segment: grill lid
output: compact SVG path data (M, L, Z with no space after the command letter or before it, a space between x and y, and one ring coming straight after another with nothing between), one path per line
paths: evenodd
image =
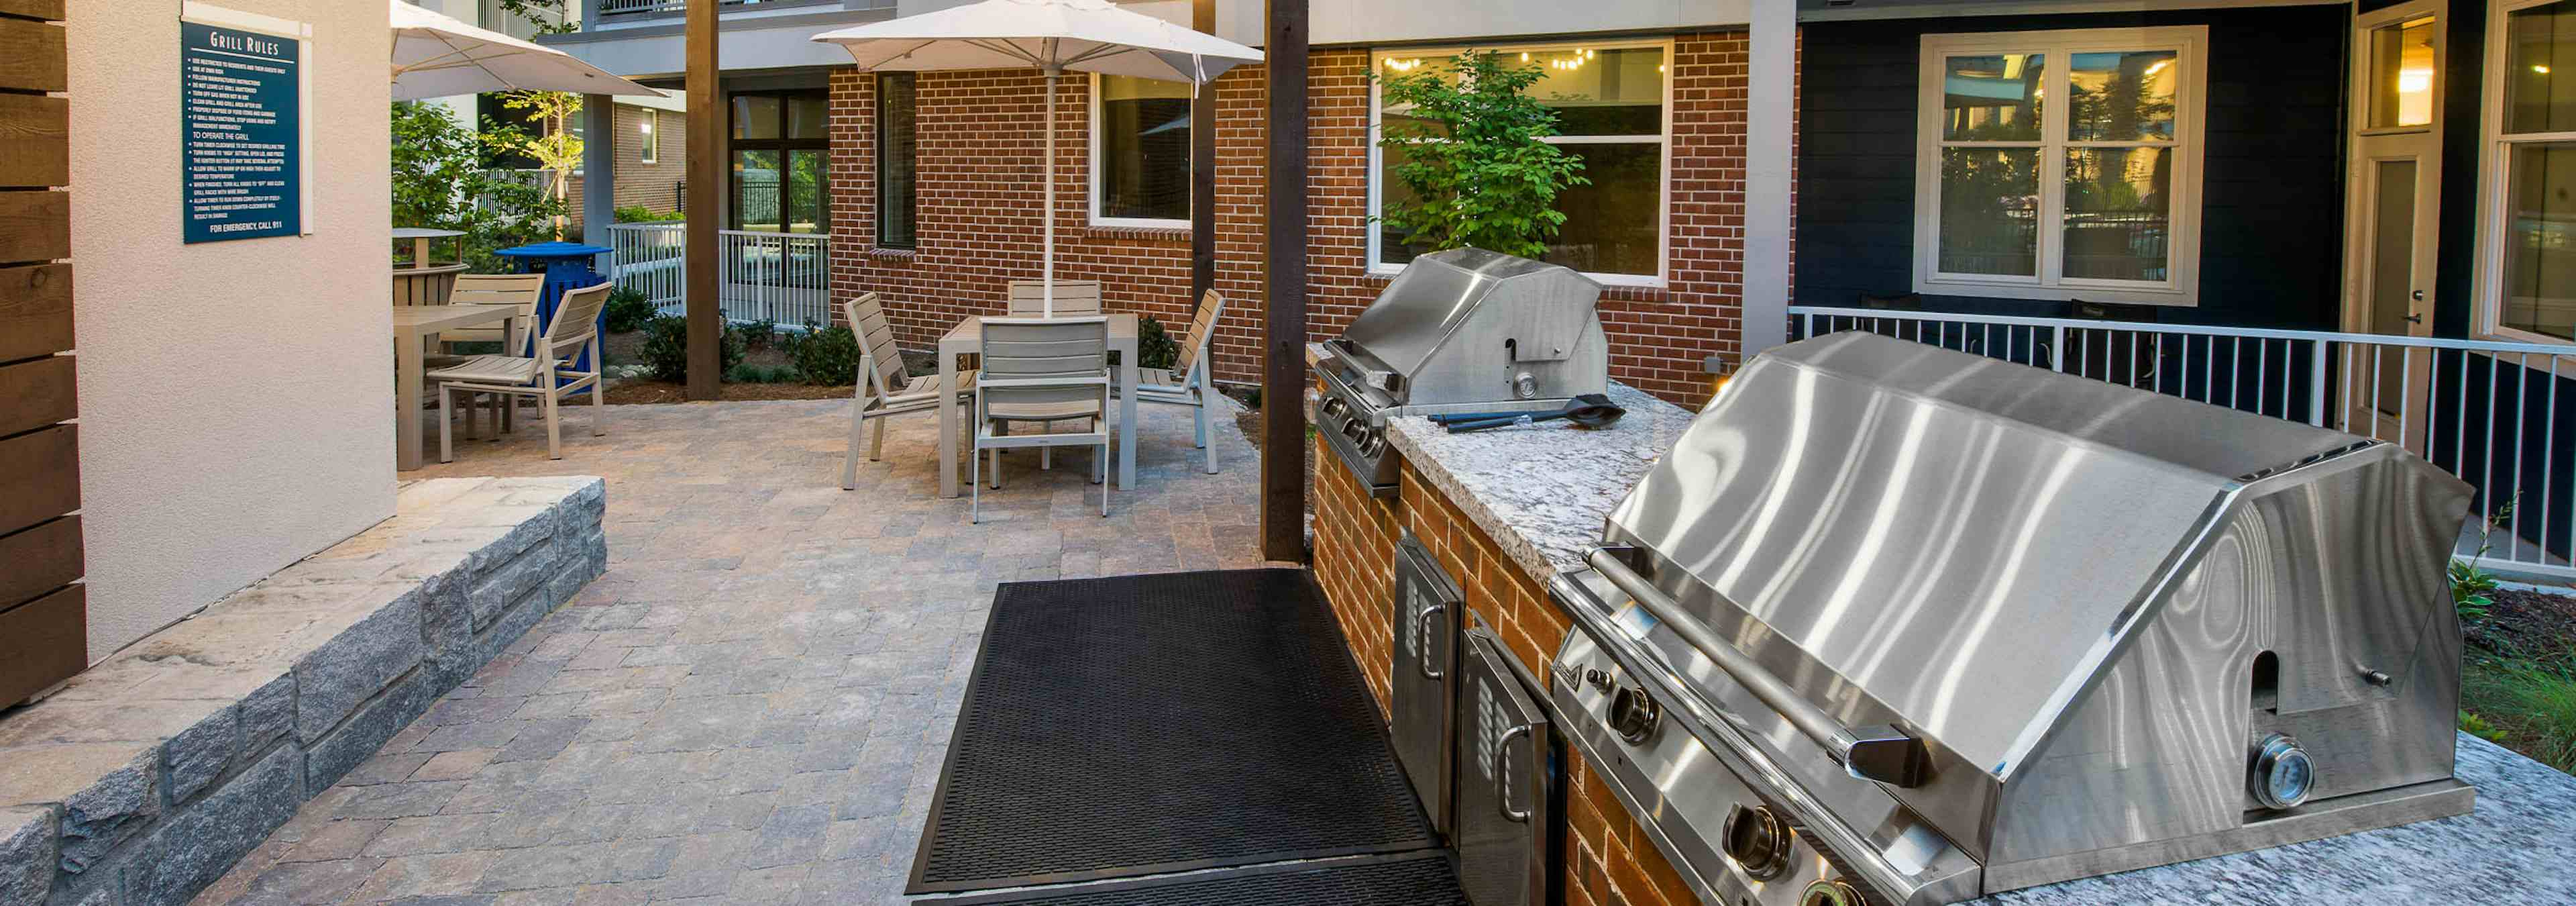
M1566 267L1474 248L1460 248L1417 256L1347 328L1342 338L1396 374L1409 379L1423 374L1432 360L1482 306L1494 301L1509 304L1511 323L1501 328L1519 341L1516 362L1565 360L1587 329L1596 325L1593 305L1599 287Z
M1841 684L1813 677L1817 666L1873 696L1928 738L2001 779L2012 775L2109 656L2172 565L2204 533L2243 479L2352 447L2352 436L1861 332L1845 332L1769 350L1744 369L1608 517L1607 541L1645 547L1662 565L1652 582L1705 622L1812 691Z

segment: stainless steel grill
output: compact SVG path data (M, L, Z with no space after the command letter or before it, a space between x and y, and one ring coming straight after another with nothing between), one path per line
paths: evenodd
M1337 457L1380 497L1395 493L1395 463L1388 457L1384 432L1387 419L1401 415L1482 412L1542 412L1562 408L1573 396L1606 391L1608 347L1596 312L1600 286L1568 268L1478 249L1455 249L1423 255L1408 265L1340 337L1314 345L1313 352L1326 386L1311 419Z
M1854 331L1771 349L1745 368L1607 519L1602 546L1550 588L1575 621L1549 680L1566 732L1711 903L1931 903L2466 812L2474 792L2451 777L2460 641L2444 573L2470 499L2469 487L2384 443Z

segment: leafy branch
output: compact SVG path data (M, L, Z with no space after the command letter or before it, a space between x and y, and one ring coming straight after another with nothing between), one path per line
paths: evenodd
M1471 246L1535 259L1546 252L1546 240L1557 235L1567 217L1554 207L1557 196L1566 187L1588 184L1582 160L1542 140L1558 134L1556 112L1525 92L1544 76L1539 66L1509 66L1494 52L1469 51L1421 70L1380 76L1388 112L1379 145L1403 156L1391 174L1411 194L1409 199L1387 198L1380 220L1409 235L1409 243L1439 250Z

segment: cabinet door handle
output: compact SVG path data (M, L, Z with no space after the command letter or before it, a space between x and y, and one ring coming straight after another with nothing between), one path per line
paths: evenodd
M1419 647L1418 670L1424 679L1437 681L1445 678L1445 671L1434 671L1431 666L1432 660L1432 639L1427 629L1429 617L1436 612L1445 613L1450 605L1444 602L1418 611L1412 621Z
M1530 811L1513 809L1511 801L1514 784L1510 770L1509 747L1514 737L1528 737L1534 725L1521 724L1508 729L1496 740L1495 759L1495 774L1498 791L1498 809L1502 817L1511 822L1527 824L1531 816Z

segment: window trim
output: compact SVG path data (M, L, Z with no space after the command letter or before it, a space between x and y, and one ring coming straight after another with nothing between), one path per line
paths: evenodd
M1451 55L1473 49L1500 53L1538 52L1574 48L1609 50L1653 48L1661 51L1665 67L1659 133L1659 177L1656 233L1658 248L1656 271L1653 275L1585 272L1585 276L1603 285L1660 289L1669 286L1673 252L1673 129L1675 114L1674 40L1667 38L1631 40L1526 42L1486 46L1379 47L1371 49L1367 132L1365 250L1366 272L1376 276L1394 276L1405 266L1382 261L1382 237L1377 220L1381 213L1382 193L1379 176L1382 171L1382 83L1374 77L1388 57ZM1551 144L1634 144L1647 139L1641 136L1556 136L1546 140Z
M2187 307L2198 306L2207 91L2207 26L2186 26L1924 34L1919 45L1914 189L1912 291L1920 294L2059 301L2080 297L2090 301ZM2024 142L1968 142L1971 147L2030 147L2041 151L2036 274L2029 276L1938 273L1941 127L1941 88L1946 57L1984 52L2044 53L2061 61L2046 71L2045 87L2066 99L2073 54L2173 49L2180 72L2172 147L2174 160L2167 240L2167 280L2154 282L2063 277L2064 149L2092 147L2137 147L2137 141L2073 141L2065 139L2069 104L2059 103L2045 106L2040 140Z
M1101 164L1104 147L1103 112L1105 75L1096 72L1089 74L1087 109L1086 193L1087 197L1086 212L1088 224L1095 227L1145 229L1190 230L1193 222L1187 217L1174 219L1111 217L1102 215L1104 169ZM1193 120L1191 127L1193 134L1200 125ZM1194 103L1197 91L1205 91L1202 85L1193 92ZM1190 182L1194 193L1197 180L1193 178Z
M637 107L643 116L645 138L639 145L639 165L655 165L659 163L659 148L661 141L660 109L646 107Z
M2505 240L2510 215L2508 198L2510 154L2515 145L2576 143L2576 130L2510 135L2504 131L2506 113L2507 13L2551 5L2563 0L2489 0L2482 58L2481 129L2477 210L2470 333L2473 339L2576 346L2576 341L2503 325L2502 299Z
M886 71L873 74L869 111L872 139L869 176L874 202L871 218L872 248L915 251L919 247L920 235L918 191L919 187L919 86L917 73L906 71ZM886 84L894 78L911 79L912 125L914 144L911 179L911 194L906 219L912 228L912 235L908 240L898 241L888 239L886 211L890 208L886 169L889 149Z

